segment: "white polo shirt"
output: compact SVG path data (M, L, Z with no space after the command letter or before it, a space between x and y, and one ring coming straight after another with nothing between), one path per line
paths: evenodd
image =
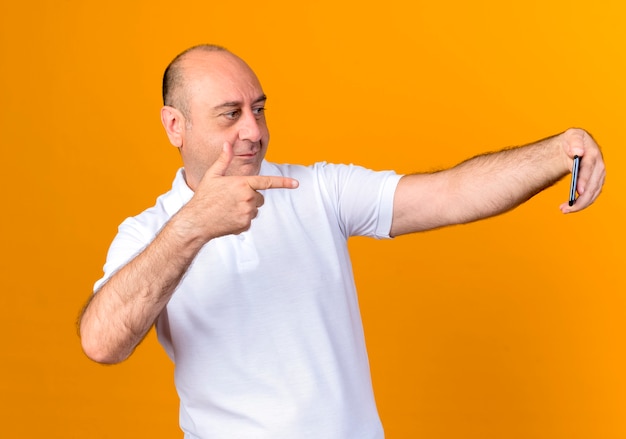
M376 172L352 165L330 165L322 162L309 167L263 163L260 174L289 176L300 181L299 189L275 189L263 191L265 202L248 231L212 240L201 249L157 322L158 338L175 365L175 381L180 400L180 423L186 438L273 439L381 439L384 435L375 405L360 315L347 244L347 237L358 235L388 239L391 226L394 194L400 176L392 172ZM155 206L122 223L109 251L103 279L96 283L96 288L150 242L162 227L193 195L184 180L182 168L176 176L171 191L159 197Z

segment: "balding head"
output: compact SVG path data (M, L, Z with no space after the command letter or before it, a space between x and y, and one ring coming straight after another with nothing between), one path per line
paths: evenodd
M206 44L191 47L178 55L171 61L164 72L162 86L162 94L164 105L174 107L181 111L187 119L189 116L189 101L187 93L185 75L185 61L190 55L202 53L215 52L222 52L234 55L222 46Z

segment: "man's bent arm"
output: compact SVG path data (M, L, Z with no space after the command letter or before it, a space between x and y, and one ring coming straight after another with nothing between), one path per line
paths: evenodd
M156 237L144 250L112 276L92 297L81 316L80 327L81 342L86 355L95 361L103 363L116 363L125 360L145 336L169 300L185 272L204 243L202 239L188 233L185 226L185 219L180 215L173 217Z
M299 182L290 178L278 176L224 176L233 155L232 148L225 146L223 153L205 174L192 198L163 228L156 237L143 251L117 272L94 294L83 311L80 322L80 332L83 349L92 360L104 363L117 363L127 358L144 337L168 302L192 261L205 243L220 236L240 233L248 229L263 203L263 197L257 190L295 189Z
M581 210L591 204L601 191L605 174L604 162L598 146L589 134L579 129L571 129L559 135L525 146L482 155L466 161L450 169L430 174L417 174L404 176L399 183L394 200L394 216L391 232L392 236L432 229L449 225L465 223L493 216L510 210L561 179L571 171L574 155L582 156L578 189L580 196L572 208L565 202L560 209L565 213Z

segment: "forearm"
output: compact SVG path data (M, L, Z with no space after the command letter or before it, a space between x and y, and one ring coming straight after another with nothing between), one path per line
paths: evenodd
M499 214L514 208L542 190L552 185L570 172L571 161L563 146L564 133L529 145L477 156L449 169L431 174L419 174L406 176L399 183L394 202L394 218L392 230L393 236L455 224L467 223Z
M117 272L92 296L81 317L80 332L83 349L88 356L95 361L105 363L116 363L122 361L128 357L150 329L158 316L167 304L181 279L195 256L205 242L189 232L185 219L182 215L176 215L171 220L145 249Z
M447 187L443 192L449 194L448 199L440 199L448 205L449 223L465 223L493 216L507 211L526 201L539 192L551 186L569 173L571 168L571 162L563 152L559 135L529 145L482 155L464 162L445 172L444 180Z

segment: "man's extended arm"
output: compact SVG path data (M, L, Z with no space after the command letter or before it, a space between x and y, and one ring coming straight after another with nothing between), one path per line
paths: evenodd
M567 175L572 169L573 156L582 156L578 185L579 198L571 208L566 201L560 208L565 213L577 211L589 206L600 193L604 181L605 171L602 155L596 143L588 133L580 129L570 129L563 133L526 146L478 156L447 170L429 174L414 174L403 177L399 183L394 200L394 216L391 232L392 236L432 229L448 225L466 223L496 215L514 208Z
M144 337L168 302L192 261L205 243L212 239L223 235L240 233L248 229L259 208L263 203L263 197L257 190L275 188L297 188L297 182L291 178L265 176L225 177L224 172L232 159L232 148L225 148L223 154L207 172L192 198L163 228L152 242L138 255L114 274L91 298L85 307L80 322L80 332L83 349L91 359L104 363L117 363L127 358Z

